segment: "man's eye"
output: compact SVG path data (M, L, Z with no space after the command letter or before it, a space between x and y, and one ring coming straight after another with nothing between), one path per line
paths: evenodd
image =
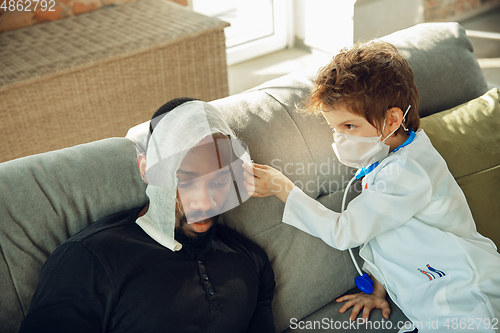
M228 178L225 178L225 179L214 181L212 183L213 186L216 187L222 187L226 186L228 182Z
M187 188L192 185L192 182L190 181L185 181L181 182L178 182L178 187L181 188Z
M345 125L346 129L351 130L355 128L356 126L351 124L347 124Z

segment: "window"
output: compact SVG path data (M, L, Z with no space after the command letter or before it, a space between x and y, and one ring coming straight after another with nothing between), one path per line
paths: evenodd
M290 26L291 18L291 1L282 0L192 0L192 7L194 11L228 22L232 25L225 29L226 38L227 60L228 65L232 65L247 60L278 50L285 48L292 43L293 32Z

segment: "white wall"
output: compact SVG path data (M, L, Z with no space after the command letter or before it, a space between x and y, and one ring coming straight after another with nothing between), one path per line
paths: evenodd
M311 48L335 54L343 47L348 46L361 39L366 40L382 36L414 25L424 21L423 12L423 0L292 0L288 1L294 1L293 6L294 13L293 22L295 36Z
M353 24L354 6L355 0L295 0L294 7L294 18L295 36L299 39L304 41L304 44L310 47L333 54L337 53L342 48L352 44L353 40L354 22Z
M410 27L416 24L424 22L423 4L423 0L358 0L354 7L354 41L363 40L368 40L374 38L383 36L396 31Z

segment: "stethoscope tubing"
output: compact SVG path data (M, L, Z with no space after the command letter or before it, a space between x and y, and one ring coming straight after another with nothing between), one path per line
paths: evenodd
M374 283L367 274L362 272L352 252L351 247L348 250L351 257L353 263L356 269L360 276L355 278L355 284L360 290L366 294L371 294L373 291L373 285ZM356 174L349 182L344 191L344 193L341 208L341 213L343 213L345 209L346 200L348 191L352 183L357 177Z

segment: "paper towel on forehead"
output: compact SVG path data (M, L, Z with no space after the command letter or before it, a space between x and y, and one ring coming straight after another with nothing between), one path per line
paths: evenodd
M179 250L182 246L174 239L175 229L175 218L177 183L177 178L176 174L183 160L192 148L198 145L203 138L208 142L213 141L212 134L219 133L231 137L231 144L234 154L245 163L251 163L250 155L240 141L236 140L236 136L223 119L220 111L210 104L199 101L191 101L182 104L171 111L152 120L152 124L157 123L148 141L146 156L146 171L145 176L148 182L146 193L150 199L150 203L147 213L137 220L138 224L153 238L161 244L175 251ZM242 176L237 179L233 179L237 184L238 188L244 192ZM240 201L244 201L249 197L242 195ZM233 202L233 206L227 207L222 212L235 207Z

